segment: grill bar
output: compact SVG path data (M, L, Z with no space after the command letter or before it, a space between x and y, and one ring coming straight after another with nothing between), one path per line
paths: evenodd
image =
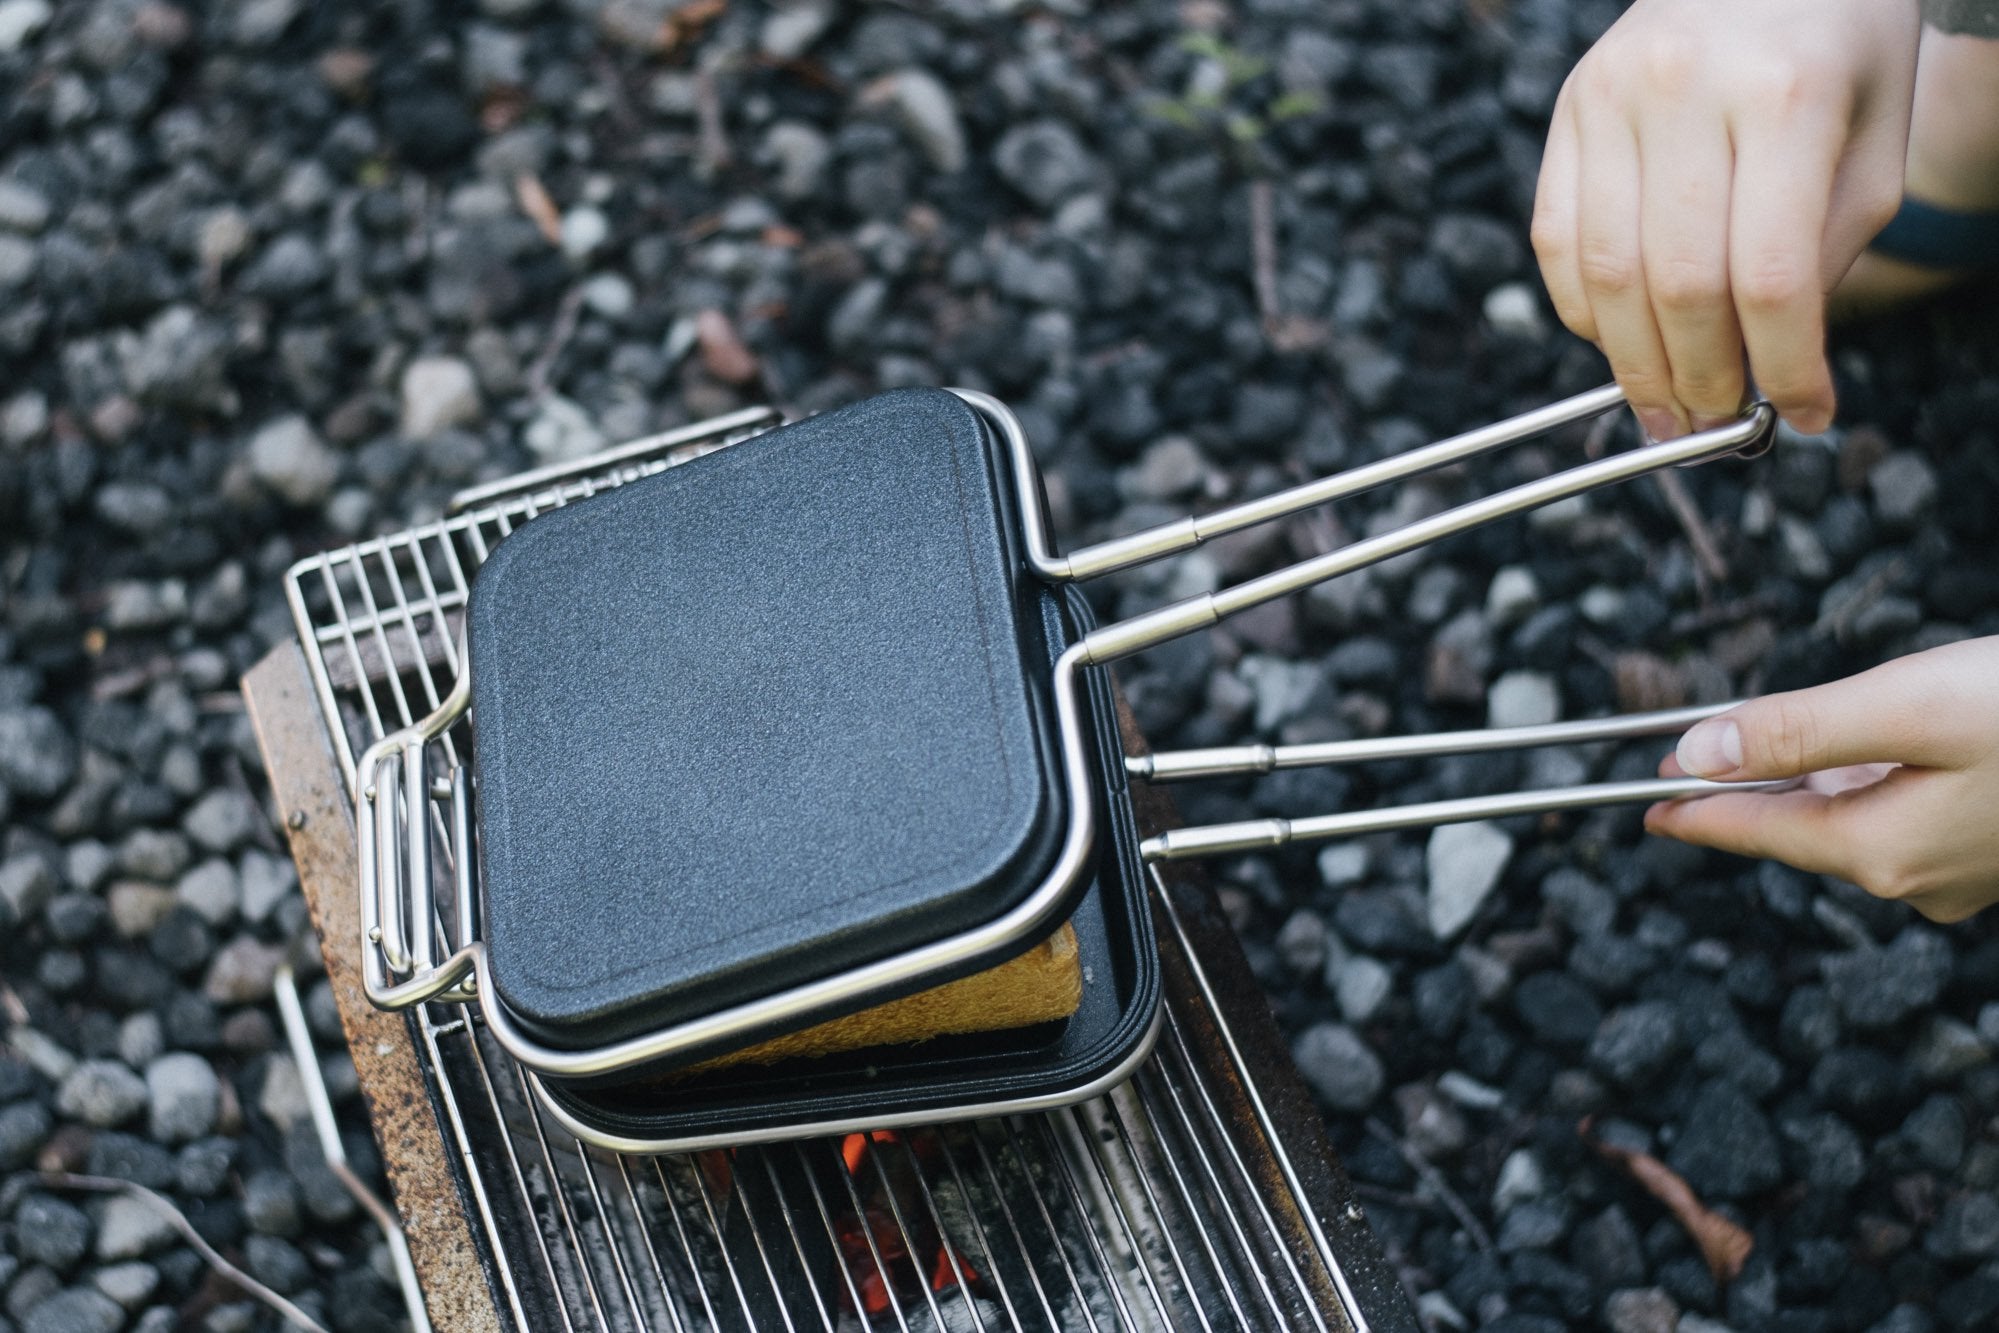
M977 1122L636 1160L586 1146L546 1116L523 1075L471 1010L425 1004L409 1016L487 1253L499 1313L520 1330L950 1329L1241 1330L1408 1327L1403 1309L1365 1313L1349 1287L1218 1006L1166 882L1154 868L1148 880L1165 952L1198 984L1168 994L1163 1042L1134 1080L1078 1108ZM350 785L359 750L444 696L461 665L457 639L473 572L502 538L537 514L668 466L658 459L527 495L493 496L487 507L300 562L286 583L314 691ZM436 837L437 929L463 939L450 837ZM1243 1153L1275 1151L1290 1194L1270 1202ZM442 737L448 773L470 757L463 724ZM1247 1102L1254 1150L1238 1146Z

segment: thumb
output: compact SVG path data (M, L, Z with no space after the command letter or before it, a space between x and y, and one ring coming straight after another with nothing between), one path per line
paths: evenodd
M1930 767L1952 764L1954 751L1946 730L1939 730L1938 710L1924 705L1932 690L1917 655L1831 684L1761 697L1696 725L1681 738L1675 753L1680 766L1689 774L1715 780L1762 780L1787 778L1849 765L1890 762Z

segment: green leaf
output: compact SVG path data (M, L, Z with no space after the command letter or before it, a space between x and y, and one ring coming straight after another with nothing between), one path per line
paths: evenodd
M1270 104L1266 113L1272 122L1279 123L1305 116L1316 114L1325 109L1324 100L1317 94L1307 91L1295 91L1279 97Z
M1239 143L1252 144L1262 137L1266 128L1262 121L1255 117L1243 114L1229 116L1226 126L1228 134Z

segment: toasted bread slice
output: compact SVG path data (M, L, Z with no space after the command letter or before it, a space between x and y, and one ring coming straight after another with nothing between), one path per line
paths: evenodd
M1075 1013L1082 1001L1083 979L1074 927L1065 922L1052 936L1005 963L949 983L697 1063L678 1073L692 1074L747 1064L769 1064L788 1059L831 1055L872 1047L910 1044L941 1036L1007 1030L1065 1018Z

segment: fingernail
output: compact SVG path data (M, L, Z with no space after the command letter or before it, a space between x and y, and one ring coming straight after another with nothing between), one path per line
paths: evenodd
M1743 759L1741 735L1737 724L1727 719L1710 719L1695 726L1682 737L1676 749L1676 754L1682 768L1696 777L1717 778L1740 769Z
M1682 433L1677 420L1670 411L1659 408L1633 409L1640 424L1648 438L1656 442L1674 438Z

